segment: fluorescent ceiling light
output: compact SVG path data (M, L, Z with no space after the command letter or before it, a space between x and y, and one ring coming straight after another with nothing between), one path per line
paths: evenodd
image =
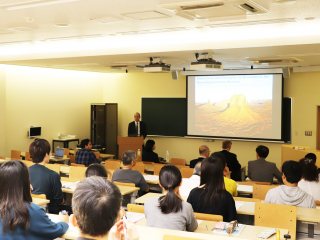
M4 9L9 11L23 9L40 7L49 5L60 4L66 3L80 1L78 0L41 0L38 0L29 2L24 2L17 4L10 4L2 6Z

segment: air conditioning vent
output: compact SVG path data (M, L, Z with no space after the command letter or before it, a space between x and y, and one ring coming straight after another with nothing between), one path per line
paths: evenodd
M241 6L239 7L247 11L254 13L258 12L258 10L252 6L246 3L238 5Z
M210 4L200 4L194 5L184 6L180 6L180 9L184 11L191 10L203 9L208 8L219 7L224 5L223 1L218 3Z
M282 65L295 64L301 62L301 59L299 59L295 57L287 57L283 58L279 57L271 58L273 57L263 57L259 58L248 58L246 59L254 64L258 64L273 65Z

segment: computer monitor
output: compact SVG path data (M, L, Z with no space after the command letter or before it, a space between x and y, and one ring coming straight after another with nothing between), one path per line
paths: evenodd
M29 130L28 134L30 138L32 138L36 137L41 136L41 127L30 127Z
M55 150L55 157L61 157L61 159L64 155L64 149L59 147L58 146Z

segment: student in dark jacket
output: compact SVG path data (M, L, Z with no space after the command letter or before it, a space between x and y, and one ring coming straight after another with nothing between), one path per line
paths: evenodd
M21 161L9 161L0 165L0 239L5 240L44 240L55 239L63 235L68 230L68 224L63 222L53 223L48 217L43 209L32 202L28 169Z
M222 148L223 150L221 152L224 156L228 167L230 172L231 172L230 178L234 180L235 181L241 181L241 165L238 160L236 154L230 152L232 146L232 142L230 140L226 140L222 142Z
M35 164L29 168L30 178L31 183L32 187L32 193L37 194L45 194L47 199L49 199L48 209L49 213L57 214L61 210L60 205L63 200L63 194L61 188L61 183L59 174L47 168L45 164L49 162L50 154L50 145L48 141L44 139L37 139L30 144L29 150L32 160Z
M159 163L159 159L158 154L154 152L155 148L156 148L154 140L149 139L145 144L145 145L142 152L142 161L152 162L157 163Z
M210 157L203 160L201 166L200 187L195 188L191 191L187 200L193 207L194 212L198 212L202 213L222 215L225 222L229 222L236 219L236 211L235 202L231 194L226 191L224 183L223 173L224 167L221 160L211 155Z

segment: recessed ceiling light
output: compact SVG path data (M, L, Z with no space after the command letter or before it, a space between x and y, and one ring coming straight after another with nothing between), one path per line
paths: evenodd
M4 4L0 5L0 7L2 7L6 10L10 11L23 9L32 8L41 7L49 5L61 4L66 3L80 1L78 0L41 0L37 1L33 1L25 2L14 4Z

